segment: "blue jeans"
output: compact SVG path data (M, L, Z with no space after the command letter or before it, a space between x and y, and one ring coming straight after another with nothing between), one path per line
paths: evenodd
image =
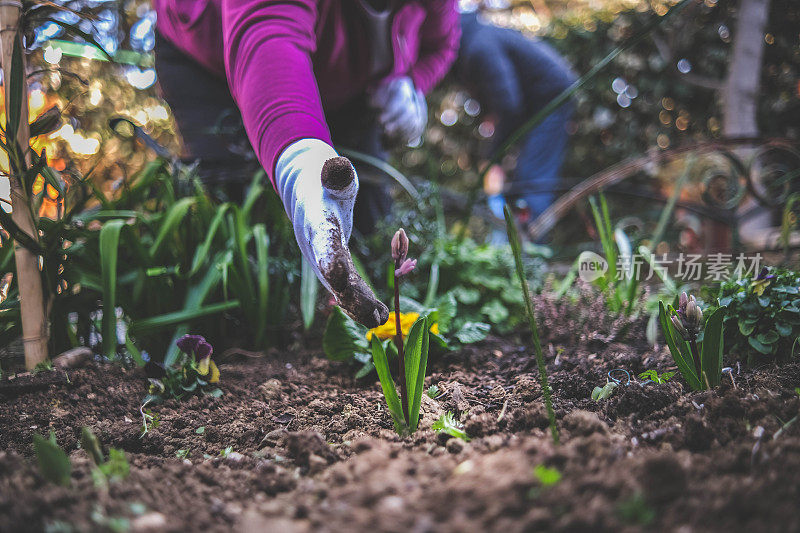
M498 149L511 134L574 82L576 78L569 66L553 48L543 41L530 39L515 31L482 23L474 13L461 16L462 36L456 72L461 82L468 87L484 108L497 118L494 149ZM520 142L520 151L508 196L524 199L533 217L538 216L554 201L568 136L566 126L572 111L572 103L566 103L551 114Z

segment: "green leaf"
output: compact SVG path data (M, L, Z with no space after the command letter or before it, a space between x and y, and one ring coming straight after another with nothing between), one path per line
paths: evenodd
M393 418L396 430L400 433L406 426L403 411L388 364L388 361L382 344L376 335L372 337L372 350L373 362L375 366L387 405Z
M659 301L659 319L666 343L675 362L684 378L693 390L700 390L704 389L694 369L693 362L684 358L687 354L685 347L686 343L679 334L675 331L670 319L667 316L667 312L663 302ZM678 341L682 344L683 350L677 345Z
M7 93L8 97L6 104L7 121L6 128L6 138L10 146L17 146L16 139L21 117L23 102L27 102L27 94L24 94L24 82L26 74L23 67L23 55L20 36L16 35L13 39L13 45L11 67L10 71L11 77Z
M181 324L185 324L197 319L218 314L238 308L240 306L238 299L214 304L182 310L132 322L130 326L130 331L137 334L150 333Z
M428 322L426 317L420 317L411 328L405 349L406 378L409 400L411 404L409 408L410 428L411 432L415 432L418 426L420 409L429 350L429 341Z
M776 322L775 325L776 330L781 336L786 337L791 336L793 330L792 326L781 322Z
M595 401L599 401L604 400L610 397L613 393L617 386L618 386L616 382L610 381L601 387L597 385L593 390L591 394L591 399Z
M723 336L724 324L723 326L725 308L717 308L708 318L705 323L703 342L701 348L701 370L711 387L719 385L721 378L724 340Z
M124 226L124 220L113 220L104 224L100 232L99 241L103 295L102 336L104 355L110 359L116 356L117 343L116 293L117 289L117 262L120 233Z
M214 239L218 231L231 204L226 203L219 206L208 228L204 241L196 250L188 276L191 277L197 272L207 259L211 247Z
M549 468L542 464L538 464L534 469L534 475L542 486L547 487L553 486L560 482L562 475L556 468Z
M328 320L323 336L323 351L328 359L336 361L342 361L350 359L358 352L369 352L369 347L366 340L366 328L358 324L348 316L344 312L340 307L335 306Z
M129 464L124 451L114 448L109 448L109 457L107 461L99 466L100 471L109 479L115 479L120 480L128 477L130 470Z
M451 324L457 313L457 302L454 294L450 291L439 298L436 305L439 330L442 334L448 332Z
M738 326L739 330L742 335L747 337L752 334L755 329L756 323L754 322L750 323L742 321L739 321Z
M463 286L459 286L451 291L454 295L458 302L462 303L466 305L471 305L477 303L480 299L480 293L477 289L469 288Z
M780 336L776 331L767 331L769 332L759 334L755 337L759 340L758 341L765 345L772 344L779 340Z
M189 209L197 200L193 197L187 197L177 201L166 212L161 222L158 234L150 249L150 255L156 260L163 247L166 245L168 239L171 235L177 238L173 232L188 213Z
M307 332L313 324L315 315L319 284L311 264L303 257L301 269L301 304L300 304L303 320L304 328Z
M63 486L69 486L72 467L68 455L60 448L56 442L55 434L51 431L49 440L38 434L33 434L33 446L40 472L44 478L53 483Z
M492 324L502 324L509 316L509 311L498 299L493 299L482 306L481 313L487 317Z
M253 226L252 231L256 253L257 303L258 315L255 322L256 326L262 326L268 323L269 287L269 250L270 240L266 228L263 224L260 223ZM255 340L257 346L263 346L266 328L262 327L257 327L256 339ZM249 276L249 272L242 272L242 276Z
M772 353L772 347L763 344L754 337L749 337L748 342L750 346L759 352L765 355L768 355Z
M482 322L466 322L454 335L458 341L464 344L469 344L481 341L486 338L490 329L490 325Z

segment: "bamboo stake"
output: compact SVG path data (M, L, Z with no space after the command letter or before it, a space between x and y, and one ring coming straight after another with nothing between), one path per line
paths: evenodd
M27 368L31 369L48 358L48 326L38 256L15 242L15 257L19 290L25 362ZM6 106L6 116L9 117L9 108L12 73L12 61L14 46L22 46L20 28L22 5L19 1L1 0L0 5L0 53L2 57L3 84ZM12 218L22 231L29 235L37 243L39 239L28 196L18 176L10 176L10 192L12 207ZM28 103L27 90L27 77L23 76L20 118L17 130L16 141L22 149L27 165L30 164ZM22 68L25 73L25 60L23 52Z

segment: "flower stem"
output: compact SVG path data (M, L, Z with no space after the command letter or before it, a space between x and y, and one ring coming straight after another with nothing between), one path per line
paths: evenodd
M703 377L701 371L701 363L700 354L696 340L696 336L692 335L690 342L690 349L696 371L698 378L702 384Z
M394 284L395 316L396 328L396 333L395 340L398 351L399 370L399 374L401 394L401 403L406 424L410 424L410 420L408 404L408 394L406 382L403 336L402 330L400 308L400 277L395 275ZM396 259L395 264L395 270L399 269L401 261Z

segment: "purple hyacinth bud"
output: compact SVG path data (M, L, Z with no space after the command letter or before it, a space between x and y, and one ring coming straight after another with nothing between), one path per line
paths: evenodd
M678 316L676 315L672 315L671 318L672 323L676 330L681 336L685 340L690 340L691 337Z
M408 253L409 245L409 240L404 230L401 227L394 235L391 242L392 257L396 261L404 261Z
M682 292L679 298L679 305L678 310L681 315L681 316L685 316L686 309L689 299L686 292Z
M417 259L406 259L400 266L399 268L395 270L395 276L400 277L405 275L411 272L415 269L417 263Z

